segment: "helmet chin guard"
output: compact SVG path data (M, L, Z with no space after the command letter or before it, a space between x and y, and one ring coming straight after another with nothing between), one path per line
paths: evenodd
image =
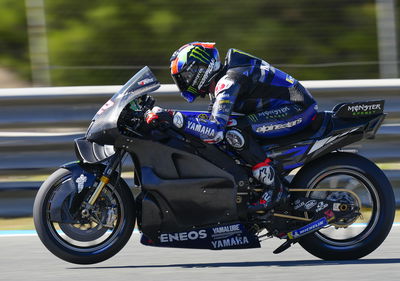
M196 95L192 93L187 91L183 91L182 93L181 91L181 96L189 103L190 103L194 102L197 96L198 95Z

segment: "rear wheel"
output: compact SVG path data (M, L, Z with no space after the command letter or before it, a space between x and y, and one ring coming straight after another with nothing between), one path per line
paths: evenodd
M36 229L40 238L43 243L53 254L66 261L79 264L90 264L100 262L105 260L116 254L126 244L130 237L134 228L135 222L134 200L131 192L125 182L121 181L117 183L115 178L111 179L110 183L105 187L94 205L93 215L96 219L91 219L87 217L79 217L72 223L66 223L53 220L50 215L51 206L55 198L59 198L64 194L69 195L66 191L71 185L72 176L70 171L65 169L59 169L50 176L42 185L35 199L33 214Z
M302 196L317 199L339 200L348 204L361 204L359 207L361 215L344 219L326 228L301 238L299 242L302 247L310 253L322 259L329 260L342 260L357 259L367 255L376 249L386 238L392 226L395 212L395 205L394 194L390 183L384 173L372 162L365 158L355 154L345 153L332 153L306 166L296 175L291 184L292 188L309 188L310 192L303 193ZM323 188L348 189L356 194L356 196L346 192L318 191ZM361 202L356 201L358 196Z

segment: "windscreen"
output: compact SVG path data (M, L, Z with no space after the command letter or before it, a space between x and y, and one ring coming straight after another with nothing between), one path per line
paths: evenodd
M149 67L146 66L138 72L109 100L101 107L92 120L92 122L88 129L86 136L87 139L101 144L112 144L118 132L117 125L118 118L125 106L135 99L143 95L156 90L160 87L160 85L157 79L151 71Z

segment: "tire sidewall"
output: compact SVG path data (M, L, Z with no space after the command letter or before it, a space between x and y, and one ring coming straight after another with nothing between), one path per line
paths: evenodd
M304 237L299 240L300 245L312 254L323 259L334 260L358 259L374 251L385 239L390 231L393 223L395 211L395 205L394 194L390 183L384 173L371 161L359 155L350 153L337 152L332 153L320 158L305 166L297 173L291 184L291 188L306 188L316 178L324 172L337 168L344 168L356 170L369 180L375 188L379 200L380 212L377 218L377 222L372 231L367 237L353 245L342 247L329 244L324 242L316 234L310 234Z
M121 181L117 184L113 183L116 192L118 192L120 197L123 202L124 215L120 232L114 243L105 249L83 252L75 251L64 246L56 240L48 227L46 211L47 204L51 194L54 185L72 173L68 169L60 168L51 175L41 186L36 196L33 209L34 224L39 237L48 250L58 257L66 261L79 264L90 264L100 262L109 258L119 252L128 241L133 231L135 223L135 215L134 200L131 192L125 182Z

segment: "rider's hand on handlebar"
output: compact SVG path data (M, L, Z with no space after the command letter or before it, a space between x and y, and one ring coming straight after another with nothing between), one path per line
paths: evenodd
M172 123L172 112L170 111L166 111L161 108L156 106L152 110L148 110L145 114L144 116L147 124L148 124L156 128L162 129L166 129L169 128Z

